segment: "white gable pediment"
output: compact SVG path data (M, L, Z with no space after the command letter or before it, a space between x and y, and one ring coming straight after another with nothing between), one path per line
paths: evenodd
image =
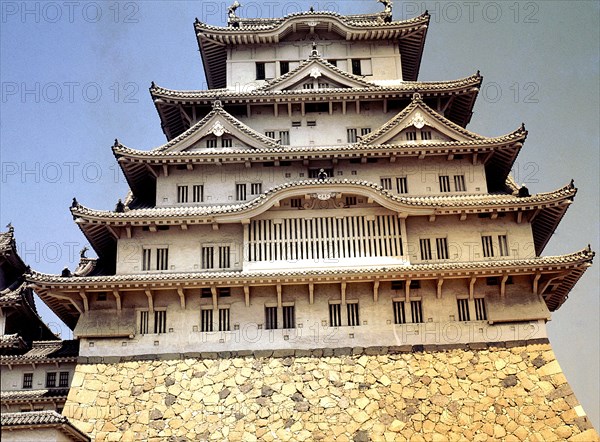
M374 144L395 144L457 142L465 142L484 139L484 138L457 125L436 112L422 101L419 94L415 95L410 105L382 126L361 139L361 143Z
M263 86L260 90L269 91L298 90L307 89L344 88L356 88L379 87L366 81L360 77L346 72L327 62L318 56L312 55L308 60L303 62L295 69ZM313 85L309 88L303 85Z

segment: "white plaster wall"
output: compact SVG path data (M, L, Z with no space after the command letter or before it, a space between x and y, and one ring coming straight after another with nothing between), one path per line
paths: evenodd
M513 213L508 213L503 217L498 217L497 219L479 218L477 214L469 215L465 221L459 221L459 215L440 216L436 217L434 222L430 222L428 217L408 217L406 223L409 249L408 253L411 263L421 263L419 243L420 238L430 238L435 262L435 238L446 237L448 242L449 262L490 260L495 259L526 259L535 257L535 250L531 225L525 222L518 224ZM494 251L497 255L493 258L483 258L481 235L491 235L496 239L498 235L507 235L509 250L509 257L498 257L498 250L495 244Z
M311 161L308 167L303 166L301 162L292 162L290 166L278 166L264 167L260 162L248 168L241 164L195 166L193 171L171 168L168 176L160 175L157 180L157 206L177 206L177 186L204 184L205 202L197 205L230 204L236 203L236 183L247 183L247 202L255 197L250 194L250 183L262 183L263 193L281 184L309 179L309 169L322 167L334 169L334 179L364 180L380 184L383 177L392 178L392 191L396 193L396 178L406 176L408 184L408 195L440 195L439 175L449 175L452 187L454 175L465 175L466 191L457 194L483 194L487 192L484 166L480 164L474 165L467 159L449 161L444 157L430 157L426 162L415 158L399 158L393 163L383 157L375 163L354 164L347 160L341 160L335 165L328 161ZM190 201L192 191L190 186L189 193ZM452 192L445 195L458 193Z
M275 306L277 302L275 286L251 288L249 306L245 305L242 287L233 287L231 297L218 299L218 306L230 308L231 332L200 333L201 307L212 308L212 298L201 298L199 289L186 290L186 310L182 309L175 293L156 292L155 301L156 308L167 308L167 334L136 335L133 339L90 339L82 340L81 356L98 356L190 352L298 348L303 349L362 346L420 344L440 344L519 340L546 337L544 321L523 321L511 324L490 325L485 321L458 322L457 297L468 297L467 282L448 280L444 282L442 298L436 298L436 285L434 281L421 281L421 289L411 289L411 300L422 300L424 324L394 325L392 300L404 300L405 290L391 290L391 282L382 282L379 288L379 300L374 302L372 283L347 283L346 302L359 301L360 326L329 327L328 302L341 300L340 284L316 284L314 288L314 305L309 303L308 286L282 286L282 304L295 303L296 329L268 330L264 328L265 306ZM531 292L531 280L527 277L518 277L507 288L506 297L537 300ZM480 278L475 285L475 297L496 296L500 286L487 286L485 278ZM124 308L147 308L146 296L126 294ZM342 324L347 324L346 307L342 304ZM474 302L470 300L471 318L475 318ZM214 311L213 316L216 331L218 326L218 314ZM282 327L282 313L280 308L278 322ZM410 318L410 307L406 306L406 316ZM515 306L516 315L519 307Z
M2 441L19 442L30 442L34 441L39 442L68 442L73 440L56 429L28 429L22 428L10 429L10 430L3 428L1 434Z
M167 230L159 230L155 232L145 231L140 228L132 229L132 238L119 238L117 249L117 274L142 273L142 251L143 247L158 248L168 247L169 251L168 258L169 268L166 272L192 272L201 270L201 246L206 245L231 245L231 270L241 270L243 257L242 250L242 224L223 224L215 231L211 225L191 226L185 231L178 226L172 226ZM152 259L155 256L153 251Z
M30 365L22 365L24 364L13 365L10 369L5 365L0 366L1 378L1 391L23 390L22 386L24 373L33 373L33 379L32 390L45 389L46 375L47 372L57 372L56 380L58 386L59 374L62 371L70 371L69 382L70 384L75 367L75 363L58 363L58 365L54 364L36 364L35 368Z
M301 62L309 58L312 50L312 41L299 41L280 43L276 46L260 46L242 45L229 49L227 63L227 84L229 89L252 88L262 85L264 81L256 80L255 62L272 62L277 60L275 72L275 77L280 76L279 61ZM373 74L365 77L366 81L379 80L402 79L401 64L398 46L396 42L383 41L371 42L352 42L330 40L317 43L317 50L323 58L329 60L333 59L338 60L338 68L352 73L350 61L355 58L372 59Z

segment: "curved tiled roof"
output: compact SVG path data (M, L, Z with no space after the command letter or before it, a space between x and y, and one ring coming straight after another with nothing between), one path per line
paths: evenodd
M473 75L458 80L440 81L406 81L394 86L383 86L369 83L365 88L355 88L349 89L345 88L294 90L273 91L262 88L246 91L238 91L225 88L205 90L173 90L152 84L150 91L153 98L170 98L196 100L198 99L231 98L239 99L263 96L268 97L279 95L334 95L338 93L351 93L355 95L363 93L386 92L402 92L406 93L423 92L438 92L471 86L480 87L482 77L479 72ZM356 76L343 72L352 77Z
M165 218L188 216L208 216L232 213L241 213L266 204L281 192L290 189L300 189L307 188L306 192L322 190L333 191L332 186L348 187L348 191L363 189L372 194L381 196L383 200L407 207L417 207L437 209L451 208L457 210L471 208L481 208L498 205L516 209L522 207L559 201L571 198L576 194L577 189L569 185L555 191L533 195L529 197L521 197L505 194L475 194L444 196L406 196L396 195L377 184L368 181L341 179L330 179L323 181L313 179L283 184L273 188L251 201L238 204L203 206L159 207L129 210L124 212L104 211L92 209L79 205L70 209L74 217L96 217L108 220L112 219L119 220L144 219L156 217Z
M26 390L0 391L0 397L2 401L21 402L39 401L50 398L55 399L61 398L66 399L68 393L68 389L41 389L37 390Z
M258 90L272 91L271 88L280 84L295 76L303 70L312 65L318 65L325 69L330 71L356 84L361 85L366 88L381 89L381 86L373 84L364 80L363 77L352 74L338 68L338 67L331 64L318 55L311 55L308 59L299 64L299 66L285 74L267 82L265 85L257 89ZM317 89L322 92L325 92L329 89Z
M58 341L54 341L33 341L31 350L21 355L4 355L0 356L0 364L28 363L37 362L53 362L69 360L76 360L79 354L79 340L66 340Z
M417 273L452 271L466 271L504 269L513 267L517 268L538 267L558 265L570 265L590 263L596 254L588 248L569 254L556 256L538 257L526 259L495 260L460 262L446 262L415 264L387 265L381 267L335 268L300 270L272 270L207 272L186 272L182 273L172 272L132 274L122 274L106 276L82 277L63 277L56 275L34 272L28 277L32 283L69 285L78 284L137 282L182 281L195 280L230 280L234 278L275 277L298 277L310 275L315 277L331 275L336 276L350 276L354 274L387 274L394 271L408 274Z
M45 410L43 411L38 411L11 413L4 413L0 414L0 424L3 429L15 430L22 426L25 429L32 430L39 428L53 428L67 435L68 440L79 441L90 441L89 437L78 429L64 416L53 410Z

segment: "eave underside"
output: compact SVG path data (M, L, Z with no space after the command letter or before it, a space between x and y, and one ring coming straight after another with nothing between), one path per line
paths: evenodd
M278 93L276 97L273 93L250 94L244 95L225 91L221 94L203 94L202 91L181 94L177 96L161 94L151 89L151 94L161 121L161 126L168 141L180 135L212 111L215 99L220 99L226 111L238 118L248 117L248 111L254 106L276 105L287 108L288 104L307 103L332 103L345 102L351 104L358 102L385 101L388 106L393 106L399 111L409 105L415 92L420 90L416 83L413 87L402 91L368 90L339 90L335 92L323 94L313 93L294 94ZM474 84L456 90L420 91L426 104L463 128L470 122L473 108L478 94L481 77Z

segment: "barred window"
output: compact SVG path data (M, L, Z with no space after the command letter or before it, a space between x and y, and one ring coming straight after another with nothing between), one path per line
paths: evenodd
M408 177L397 177L396 180L397 193L402 194L404 194L408 193L407 178Z
M30 389L32 388L33 374L34 373L24 373L23 376L23 389Z
M47 372L46 375L46 388L54 388L56 385L56 372Z
M468 299L458 299L457 301L458 311L458 315L459 321L470 321L470 315Z
M262 183L252 183L251 186L251 195L258 195L262 193Z
M289 145L290 143L290 135L289 131L279 131L280 144L283 145Z
M206 147L209 148L216 148L217 146L217 140L215 139L207 139L206 142Z
M485 303L485 299L483 298L476 298L474 299L475 303L475 306L476 320L482 321L483 320L487 320L487 315Z
M211 309L204 309L202 310L201 311L201 332L212 332L213 330L213 310Z
M332 327L337 327L341 325L341 304L337 303L335 304L329 304L329 325Z
M266 131L265 134L266 137L275 138L275 131Z
M394 301L393 303L394 321L395 324L402 324L406 323L406 318L405 313L404 302L402 301Z
M202 269L213 269L214 267L214 247L212 246L203 246L202 249Z
M306 83L304 84L303 85L303 89L307 90L314 89L314 87L313 83Z
M155 319L154 328L154 333L157 334L161 334L166 333L166 322L167 314L166 310L162 310L158 311L158 310L154 312L154 321Z
M432 135L431 131L421 131L421 139L424 140L430 140L432 139Z
M357 198L355 197L347 196L345 199L345 205L348 206L353 206L357 204Z
M148 331L149 313L147 310L143 310L145 311L140 311L139 333L140 334L145 335L143 334L148 334L149 330Z
M152 250L150 249L143 249L142 264L142 270L145 271L149 271L151 268L151 254Z
M277 307L265 307L265 328L268 329L277 329Z
M423 238L425 239L420 239L420 250L421 260L431 260L432 258L431 242L429 238Z
M356 143L357 141L357 129L355 128L351 128L347 129L347 142L350 143Z
M226 148L227 147L232 147L233 142L232 138L222 138L221 143L222 147Z
M168 270L168 248L158 248L156 251L156 256L157 260L156 265L156 270Z
M494 250L492 236L490 235L483 235L482 238L483 256L486 257L494 257Z
M236 200L239 201L243 201L247 199L247 195L246 184L236 184Z
M289 61L280 61L280 75L283 75L289 72L290 70Z
M436 240L437 258L441 260L444 259L449 259L449 255L448 248L447 238L436 238Z
M449 176L441 175L440 174L439 179L440 192L449 192L451 191L450 184Z
M466 191L465 176L463 175L454 175L454 180L455 190L458 192L462 192Z
M411 301L411 314L412 322L415 323L423 323L422 302L419 300L414 300L416 301Z
M59 377L59 387L68 387L69 385L69 373L68 371L66 372L60 372Z
M219 246L219 268L223 269L228 268L230 268L230 246Z
M290 203L292 208L301 208L302 206L302 199L300 198L292 198Z
M180 203L187 203L188 201L188 186L177 185L177 202Z
M318 88L321 89L326 89L330 87L329 83L325 82L319 82L318 84Z
M352 302L354 303L348 303L347 306L347 318L348 326L358 326L360 325L359 314L359 306L357 302Z
M391 190L392 188L392 179L390 178L382 178L380 179L381 187L386 190Z
M194 185L193 188L193 202L195 203L204 201L204 185Z
M371 128L361 128L360 133L361 131L361 136L364 136L369 134L370 132L371 134Z
M509 251L507 239L507 235L498 235L499 255L500 256L509 256Z
M407 131L406 134L407 140L410 141L416 141L417 139L417 135L416 131Z
M219 331L230 331L230 309L228 308L220 308L219 311Z
M295 328L295 308L292 304L291 306L283 306L283 328L286 329L291 329Z

